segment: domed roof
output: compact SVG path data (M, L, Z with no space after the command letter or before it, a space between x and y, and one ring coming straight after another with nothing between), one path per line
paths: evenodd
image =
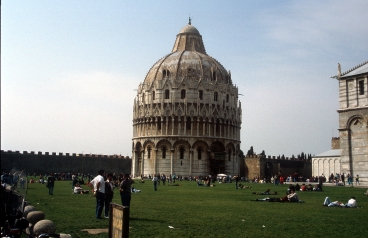
M230 74L218 61L207 54L202 39L202 37L197 29L189 23L189 24L182 28L179 34L177 35L175 43L171 53L162 58L153 65L147 74L144 83L150 85L155 82L169 78L175 80L198 80L196 81L207 80L216 81L224 83L231 83Z
M187 25L181 29L182 30L178 33L182 34L189 33L196 34L200 34L198 30L193 26L190 24Z

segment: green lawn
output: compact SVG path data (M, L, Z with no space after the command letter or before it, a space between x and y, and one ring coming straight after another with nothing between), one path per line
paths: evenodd
M143 184L137 183L134 186L143 192L132 194L130 227L130 237L284 237L288 236L305 237L362 237L368 234L368 227L366 223L368 212L368 197L362 194L367 190L360 188L324 186L324 192L298 192L299 198L305 201L304 203L285 203L255 202L250 199L267 197L265 196L252 194L252 192L263 192L268 188L279 193L279 197L284 196L288 185L275 187L271 184L245 184L252 186L252 189L235 189L235 184L218 184L214 187L198 187L195 182L182 181L178 182L182 186L158 186L158 191L153 191L153 184L149 181ZM45 185L30 183L26 199L39 210L46 214L46 218L55 222L59 233L68 233L75 237L107 237L107 233L92 235L82 229L108 228L108 219L95 220L95 198L88 195L72 195L71 182L67 181L55 181L54 196L50 196ZM324 199L327 195L333 200L345 202L352 196L356 197L359 208L322 207ZM117 191L112 202L121 204L119 195Z

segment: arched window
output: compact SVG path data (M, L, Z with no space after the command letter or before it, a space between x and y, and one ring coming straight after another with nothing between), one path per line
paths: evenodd
M212 80L215 81L216 81L216 72L214 72L216 71L212 72Z
M196 73L194 69L190 68L187 70L187 75L188 79L193 79L191 80L195 79L195 75Z
M166 157L166 152L167 148L165 146L163 147L162 148L162 158L165 159Z
M200 159L201 161L202 153L202 149L200 148L197 149L198 157L197 155L199 161Z
M203 100L203 91L201 90L199 90L199 99L202 100Z
M168 70L163 70L163 71L162 75L163 79L168 78L170 75L170 71Z
M191 119L189 116L186 121L186 130L191 130Z
M152 100L155 100L155 91L152 91Z
M185 99L186 95L186 90L184 89L182 90L181 91L181 99Z
M228 161L231 161L231 149L229 149L228 152Z
M226 97L226 102L229 102L229 94L227 94Z
M214 101L218 101L218 92L214 92Z
M142 101L144 104L145 98L145 94L143 92L142 97Z
M184 159L184 151L185 151L184 147L180 147L179 152L180 150L180 159Z
M161 130L161 117L158 117L157 122L158 131L159 130Z
M148 159L152 158L151 157L151 152L152 148L150 147L147 148L148 154Z
M167 88L165 91L165 99L169 99L170 92Z

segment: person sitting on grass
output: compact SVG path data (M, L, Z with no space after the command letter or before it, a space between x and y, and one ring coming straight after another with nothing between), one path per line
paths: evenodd
M142 191L140 190L139 190L133 187L131 187L131 192L134 193L138 193Z
M252 194L263 195L277 195L277 192L270 192L270 189L268 189L264 192L252 192Z
M252 201L259 201L276 202L305 202L301 200L299 200L297 193L296 194L294 190L291 190L289 195L286 196L281 198L271 198L265 197L267 198L251 200Z
M368 196L368 191L367 189L366 193L362 193L367 196Z
M313 188L311 184L310 183L307 187L307 191L313 191Z
M344 207L355 208L357 207L357 203L356 202L355 197L351 197L348 202L348 203L345 204L341 202L337 201L331 202L330 198L328 197L326 197L324 202L323 205L324 206L332 207L335 206Z
M322 191L322 187L321 184L316 184L314 188L313 187L313 191Z
M244 189L248 188L252 188L253 187L242 185L243 184L239 184L239 188Z
M73 189L74 194L86 194L90 192L87 190L83 190L83 189L78 182L76 185L75 183L74 191Z
M197 182L197 186L204 186L202 182L202 180L198 179ZM169 184L168 185L169 187Z
M302 184L301 188L300 186L300 191L307 191L307 186L304 184Z
M299 202L298 194L294 192L296 191L292 190L289 192L291 193L286 196L288 201L291 202Z
M290 194L290 191L293 190L295 191L295 186L292 184L290 184L287 190L287 194Z
M275 198L277 197L269 198L268 197L261 199L256 199L251 201L259 201L274 202L284 202L280 199L282 198Z

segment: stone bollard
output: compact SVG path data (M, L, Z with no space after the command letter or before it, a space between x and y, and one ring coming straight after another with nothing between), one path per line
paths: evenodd
M34 227L36 223L40 221L45 219L45 214L41 211L31 211L33 212L29 212L27 216L27 219L29 222L30 223L28 228L26 229L26 233L32 236L33 236L34 232Z
M60 233L59 236L60 234L60 238L71 238L73 237L69 234Z
M34 235L34 236L38 237L40 235L45 233L49 234L53 234L56 233L56 227L54 223L50 220L40 220L35 224L33 229Z
M36 208L33 206L29 205L25 207L23 213L23 217L26 218L27 218L28 213L33 212L31 211L36 211Z

